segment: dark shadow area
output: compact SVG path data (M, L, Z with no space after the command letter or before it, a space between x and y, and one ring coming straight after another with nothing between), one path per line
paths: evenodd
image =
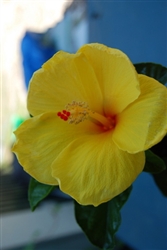
M82 233L78 233L78 234L73 235L56 239L55 240L51 240L38 243L31 243L28 245L23 247L19 247L10 249L7 250L96 250L100 249L90 243L86 236ZM133 250L133 249L119 242L118 245L121 245L117 247L113 250Z

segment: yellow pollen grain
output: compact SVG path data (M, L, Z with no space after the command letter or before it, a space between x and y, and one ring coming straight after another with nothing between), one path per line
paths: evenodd
M90 110L90 109L87 103L83 102L72 101L74 102L70 103L66 106L66 110L70 112L69 122L70 124L72 123L77 124L85 120L86 119L90 119L92 122L99 123L104 126L104 128L108 129L112 129L114 126L114 124L110 118L106 118L106 117L96 112Z

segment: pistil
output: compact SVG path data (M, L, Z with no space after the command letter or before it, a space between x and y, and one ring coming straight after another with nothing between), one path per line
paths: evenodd
M106 118L106 117L96 112L91 111L89 114L89 117L92 118L97 121L104 126L104 128L108 129L106 128L111 129L114 125L114 121L112 121L112 119L110 117Z

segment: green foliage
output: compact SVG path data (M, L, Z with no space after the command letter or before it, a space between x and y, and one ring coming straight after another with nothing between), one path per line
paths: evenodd
M159 188L163 195L167 197L167 167L165 170L158 174L154 174L153 177L155 181L155 182ZM163 159L166 163L166 167L167 165L167 157L163 158Z
M166 169L166 167L165 163L162 158L159 157L150 150L146 150L148 151L145 151L146 157L146 161L144 169L145 172L147 172L155 174L159 173Z
M165 136L160 142L151 148L151 151L155 154L162 159L166 166L166 170L165 168L161 173L155 174L155 173L152 175L154 179L156 184L162 193L163 195L167 196L167 136Z
M164 85L167 84L167 68L161 65L153 63L140 63L138 64L134 64L135 67L137 72L140 74L146 75L151 77L157 80Z
M75 203L75 213L76 219L78 223L85 233L91 242L95 245L105 250L109 249L113 249L115 245L115 234L117 231L121 223L121 217L120 210L128 198L132 189L132 187L130 187L122 193L111 200L96 207L92 206L93 205L83 206L81 205L76 202Z
M38 182L38 181L33 178L32 177L29 184L28 197L30 205L32 211L34 211L36 207L37 207L40 202L41 201L49 195L52 190L56 187L54 186L46 185Z

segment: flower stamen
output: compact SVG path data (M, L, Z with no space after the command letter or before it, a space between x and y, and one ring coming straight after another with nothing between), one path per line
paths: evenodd
M104 129L105 130L111 129L115 127L115 117L105 117L105 116L93 111L89 108L88 104L84 102L80 102L74 101L71 103L67 104L66 109L61 112L58 112L57 115L62 119L65 121L67 121L67 119L70 124L77 124L87 119L89 119L93 122L99 125L103 125L102 126Z

